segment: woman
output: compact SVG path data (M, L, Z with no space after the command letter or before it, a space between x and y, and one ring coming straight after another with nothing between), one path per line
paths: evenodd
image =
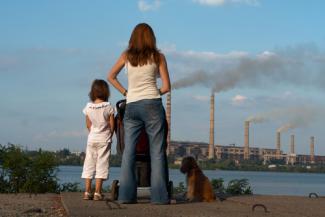
M130 38L128 47L126 51L122 53L120 57L112 68L108 75L108 81L119 91L126 97L126 107L124 119L125 141L125 148L123 153L121 171L121 176L119 192L119 201L122 203L136 203L136 197L137 187L135 171L135 156L136 144L142 128L144 127L148 136L150 146L151 168L151 202L155 204L169 204L166 182L165 155L166 140L165 135L165 115L160 96L170 91L170 80L165 56L157 49L155 36L151 27L145 23L140 23L134 29ZM128 77L128 89L124 88L118 80L117 77L121 70L125 65ZM158 89L157 82L157 76L160 76L163 85Z

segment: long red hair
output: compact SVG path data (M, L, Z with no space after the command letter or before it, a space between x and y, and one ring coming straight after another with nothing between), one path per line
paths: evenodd
M154 62L158 65L159 65L160 59L160 53L156 46L156 39L154 33L152 29L148 24L144 23L139 23L134 29L132 33L130 38L128 47L126 51L126 55L127 59L131 64L132 66L145 65L145 64Z

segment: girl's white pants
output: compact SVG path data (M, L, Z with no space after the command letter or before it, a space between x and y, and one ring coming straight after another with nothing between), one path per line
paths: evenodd
M111 143L88 143L87 146L86 151L86 155L84 163L83 170L81 178L87 178L92 179L95 174L95 178L107 179L108 177L109 163L109 159L111 147Z

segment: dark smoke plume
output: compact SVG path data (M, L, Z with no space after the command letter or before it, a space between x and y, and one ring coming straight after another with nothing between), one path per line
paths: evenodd
M281 50L275 53L269 52L265 52L254 57L246 56L239 57L233 61L233 66L224 68L220 67L216 70L200 70L192 72L185 77L176 81L172 85L173 89L183 88L195 85L199 85L210 88L215 92L227 91L228 90L237 87L264 87L265 85L290 84L301 86L307 86L325 88L325 76L323 75L325 67L325 54L318 51L315 47L309 46L298 46L298 47ZM213 66L212 62L210 65Z

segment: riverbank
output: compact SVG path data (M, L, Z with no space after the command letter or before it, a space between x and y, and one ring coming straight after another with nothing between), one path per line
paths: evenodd
M240 217L244 216L251 217L261 217L265 216L270 217L323 217L325 213L325 198L312 198L296 196L271 196L259 195L231 197L222 202L218 201L210 203L177 203L169 205L151 205L147 199L139 200L139 204L123 205L119 208L115 205L109 202L110 207L103 201L86 201L82 200L82 193L62 193L61 195L53 194L41 194L29 196L28 194L0 194L0 216L8 217L13 216L42 216L47 217L51 216L72 217L76 216L80 217L87 216L99 217L103 216L118 217L116 216L135 217L151 216L168 217L209 217L213 216L218 217ZM257 206L254 211L252 209L255 204L260 204L265 205L267 213L262 206ZM106 197L110 196L106 193Z

